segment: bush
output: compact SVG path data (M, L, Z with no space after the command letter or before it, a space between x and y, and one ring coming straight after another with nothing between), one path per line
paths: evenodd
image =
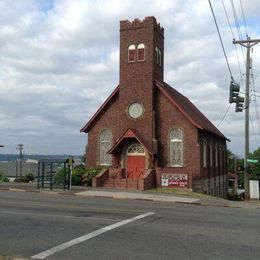
M28 173L30 174L25 175L26 181L27 179L29 183L30 182L34 181L34 179L35 179L33 174L32 173Z
M14 182L21 182L28 183L34 181L34 177L32 173L30 173L24 176L22 176L14 180Z
M105 168L106 167L96 167L92 168L88 168L87 167L86 172L83 177L83 183L89 185L87 186L92 186L92 178L96 176L101 170Z
M63 184L64 180L64 175L65 171L64 173L64 168L60 168L56 173L53 178L53 183L56 184Z
M85 165L78 165L74 167L72 174L72 185L80 185L81 187L82 183L82 180L83 176L86 172L86 170L84 166Z
M9 180L5 175L4 177L1 173L0 176L0 183L9 182Z

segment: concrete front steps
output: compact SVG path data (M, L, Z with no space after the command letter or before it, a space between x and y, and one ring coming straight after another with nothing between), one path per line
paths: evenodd
M129 189L144 190L149 189L155 187L155 171L151 169L145 171L144 174L140 175L140 178L135 179L131 178L126 178L126 173L125 169L109 168L107 169L103 169L97 176L92 179L92 186L95 187L115 188L122 189Z
M142 180L140 179L131 179L127 178L121 179L115 179L109 178L103 183L102 187L109 188L127 189L141 189L142 185Z

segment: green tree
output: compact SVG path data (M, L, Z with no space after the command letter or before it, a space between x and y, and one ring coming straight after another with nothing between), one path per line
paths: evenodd
M260 180L260 147L257 147L259 148L254 151L254 152L249 154L249 158L252 159L258 160L258 162L256 163L249 163L249 167L250 179L255 180Z

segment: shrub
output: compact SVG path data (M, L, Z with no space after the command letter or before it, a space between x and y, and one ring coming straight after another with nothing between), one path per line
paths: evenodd
M64 168L61 168L58 170L57 171L53 178L53 183L56 184L63 184L64 180Z
M1 173L0 176L0 183L9 182L9 180L5 175L4 177Z
M92 168L88 168L87 167L86 172L83 177L83 180L82 180L84 184L87 184L88 186L92 186L92 178L96 176L101 170L105 168L106 167L96 167Z
M74 167L72 174L72 185L82 185L82 180L83 176L86 172L86 170L84 166L85 165L78 165Z
M27 173L29 174L25 175L26 180L29 182L34 181L34 179L35 179L33 174L31 173Z
M34 181L34 177L32 173L30 173L24 176L18 177L18 178L13 181L15 182L21 182L28 183L32 181Z

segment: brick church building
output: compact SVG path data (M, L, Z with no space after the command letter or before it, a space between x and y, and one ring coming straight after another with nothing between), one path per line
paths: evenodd
M93 179L93 186L98 187L133 188L142 190L154 187L176 187L188 188L198 192L219 196L226 196L227 168L227 152L226 144L227 138L193 105L189 99L164 82L164 30L154 17L146 17L143 21L136 19L132 22L125 20L120 22L120 71L119 84L98 110L80 131L88 134L88 149L86 161L88 167L104 166L103 170Z

